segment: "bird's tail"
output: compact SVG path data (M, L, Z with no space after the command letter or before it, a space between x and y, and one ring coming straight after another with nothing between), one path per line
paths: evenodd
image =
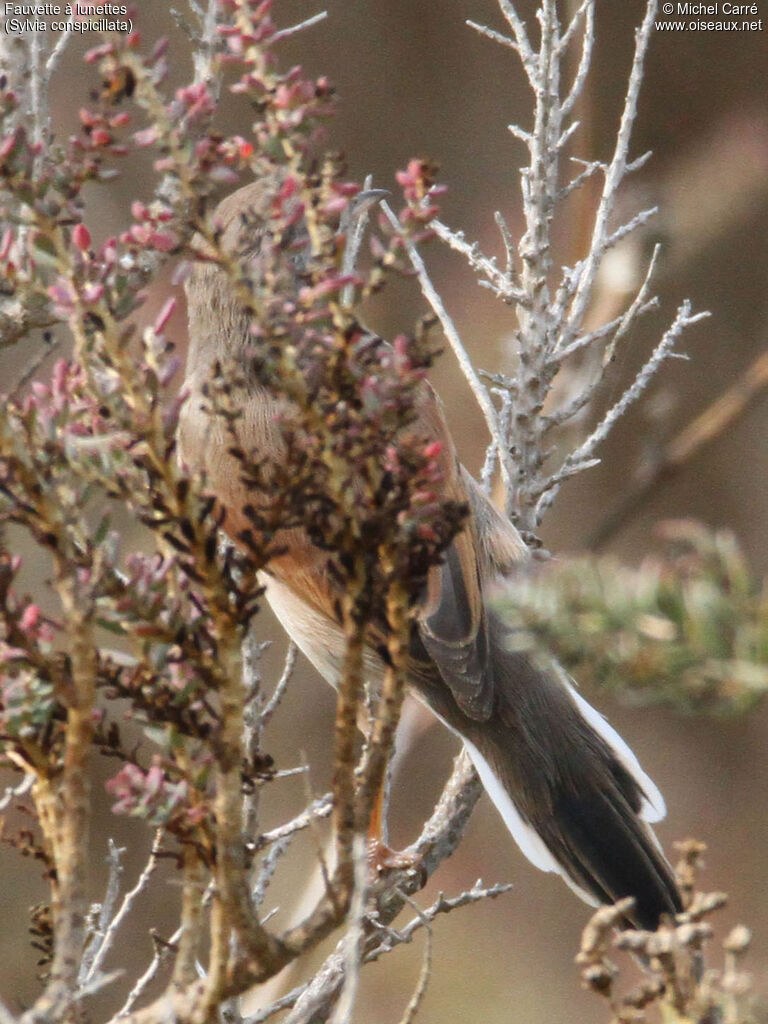
M525 653L509 651L500 625L492 623L490 659L494 686L494 708L487 721L475 721L463 715L445 715L446 708L436 709L460 733L485 787L522 851L540 870L558 872L581 897L591 904L611 903L631 895L636 901L630 923L654 930L662 914L674 914L682 909L674 875L649 824L665 816L664 799L631 750L604 718L579 695L558 666Z

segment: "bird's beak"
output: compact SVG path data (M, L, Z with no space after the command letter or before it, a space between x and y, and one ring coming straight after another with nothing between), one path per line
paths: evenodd
M373 188L361 191L350 201L350 211L353 217L357 218L368 212L372 207L378 203L385 197L391 194L389 190Z
M341 218L340 230L349 237L355 236L365 223L370 210L386 196L391 194L387 189L367 189L360 192L351 199Z

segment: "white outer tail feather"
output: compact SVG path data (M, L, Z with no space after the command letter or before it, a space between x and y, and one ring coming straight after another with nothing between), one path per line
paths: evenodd
M655 823L662 820L666 815L666 805L663 797L657 786L643 770L636 756L628 745L604 717L586 701L561 672L562 679L583 717L604 740L613 751L621 763L637 782L644 796L641 807L640 818L649 823Z
M508 794L495 775L490 765L474 745L462 737L463 742L485 789L521 851L533 865L545 872L558 873L572 890L586 903L598 907L601 902L577 884L558 861L532 826L525 822ZM658 788L641 767L637 758L628 745L602 715L582 697L561 671L560 676L583 717L608 745L621 763L635 779L644 796L639 817L646 822L655 823L663 819L666 813L665 802ZM647 832L658 847L658 841L650 827Z
M598 906L599 902L590 894L575 883L563 867L555 858L534 828L524 821L508 794L496 777L488 763L477 748L464 738L464 745L482 782L484 788L499 812L507 828L520 849L530 862L542 871L558 873L573 891L584 901L593 906Z

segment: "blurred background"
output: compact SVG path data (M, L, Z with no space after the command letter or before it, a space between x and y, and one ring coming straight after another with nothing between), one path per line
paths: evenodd
M613 260L600 293L600 314L615 315L655 240L665 245L657 280L662 307L632 332L606 379L591 415L615 402L685 297L713 316L686 333L681 346L691 360L669 362L644 400L625 418L600 453L604 462L567 485L541 528L544 544L555 554L581 551L639 468L768 348L768 2L762 32L654 32L634 137L633 156L652 148L654 157L628 184L621 199L624 212L658 204L661 211L646 231ZM506 130L509 122L530 126L531 100L515 56L465 26L466 17L505 29L494 0L385 0L278 1L272 14L279 25L290 25L325 7L328 19L283 44L284 61L332 78L340 95L338 114L329 127L328 147L344 152L353 179L372 174L376 186L393 187L395 172L413 156L427 156L440 163L440 180L448 184L442 219L501 256L493 213L503 211L516 237L520 236L519 175L524 149ZM426 1024L602 1021L609 1013L593 995L581 991L573 960L588 911L557 878L538 873L519 853L485 797L457 854L441 870L422 903L441 890L451 896L477 880L513 882L510 894L440 919L435 927L434 971L419 1020ZM587 694L628 740L667 797L669 813L659 832L666 849L691 835L709 844L703 888L727 890L731 902L720 916L722 936L739 921L755 932L750 962L758 991L768 997L768 708L736 720L686 716L668 710L621 707L598 693ZM681 515L735 531L758 574L768 571L768 396L755 400L739 420L651 495L610 539L607 549L634 563L652 547L655 522ZM269 786L265 801L266 825L283 820L307 798L328 788L333 695L302 659L266 745L282 768L309 761L312 775ZM598 2L597 47L572 154L588 159L610 156L643 2ZM501 371L513 367L513 314L477 285L460 259L432 244L427 254L433 274L477 367ZM409 721L413 736L395 779L391 825L394 846L412 841L441 787L457 745L446 732L415 713ZM25 941L29 906L45 896L37 867L10 849L2 849L0 991L13 1009L30 1002L38 988ZM366 971L357 1020L369 1024L397 1021L407 1004L421 965L423 936ZM165 936L173 929L177 894L171 871L161 870L150 900L141 904L111 965L138 969L151 957L150 924ZM477 473L487 441L481 419L448 351L434 372L462 458ZM132 198L149 198L153 182L147 167L138 162L134 173L88 196L86 219L97 243L120 228ZM99 829L93 840L94 899L104 882L107 835L130 848L126 878L133 879L151 842L139 824L110 816L107 795L97 786ZM94 39L72 46L54 81L53 115L60 134L75 129L77 112L94 83L78 56ZM365 315L385 337L410 328L424 309L416 285L387 289ZM136 20L146 39L170 35L172 75L182 82L190 73L188 46L164 3L140 0ZM312 872L313 850L307 843L279 873L274 894L286 921ZM559 260L571 264L584 250L593 193L571 204L558 234ZM284 639L266 609L256 621L260 639L275 639L263 662L264 680L274 681L282 663ZM221 129L248 135L248 112L225 97ZM170 284L163 278L148 298L147 320L166 298ZM518 0L519 11L533 27L533 0ZM28 354L17 351L6 372L16 374ZM289 970L279 983L287 989L301 979ZM183 315L178 315L178 342L183 348Z

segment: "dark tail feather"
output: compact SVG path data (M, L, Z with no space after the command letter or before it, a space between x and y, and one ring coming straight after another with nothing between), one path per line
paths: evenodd
M641 768L634 755L617 733L570 685L564 673L556 665L534 662L529 656L508 651L499 626L492 640L494 707L486 721L475 721L459 713L446 716L444 708L435 708L462 735L485 786L523 852L542 870L557 871L589 903L611 903L630 895L636 900L632 924L654 930L662 914L673 914L682 910L677 882L649 824L665 815L662 795Z
M559 863L570 878L579 881L600 903L611 903L627 895L635 898L635 908L630 917L632 924L654 931L662 914L674 914L682 909L678 890L670 868L650 828L615 793L603 797L593 792L583 796L563 795L555 805L550 822L540 822L539 827Z

